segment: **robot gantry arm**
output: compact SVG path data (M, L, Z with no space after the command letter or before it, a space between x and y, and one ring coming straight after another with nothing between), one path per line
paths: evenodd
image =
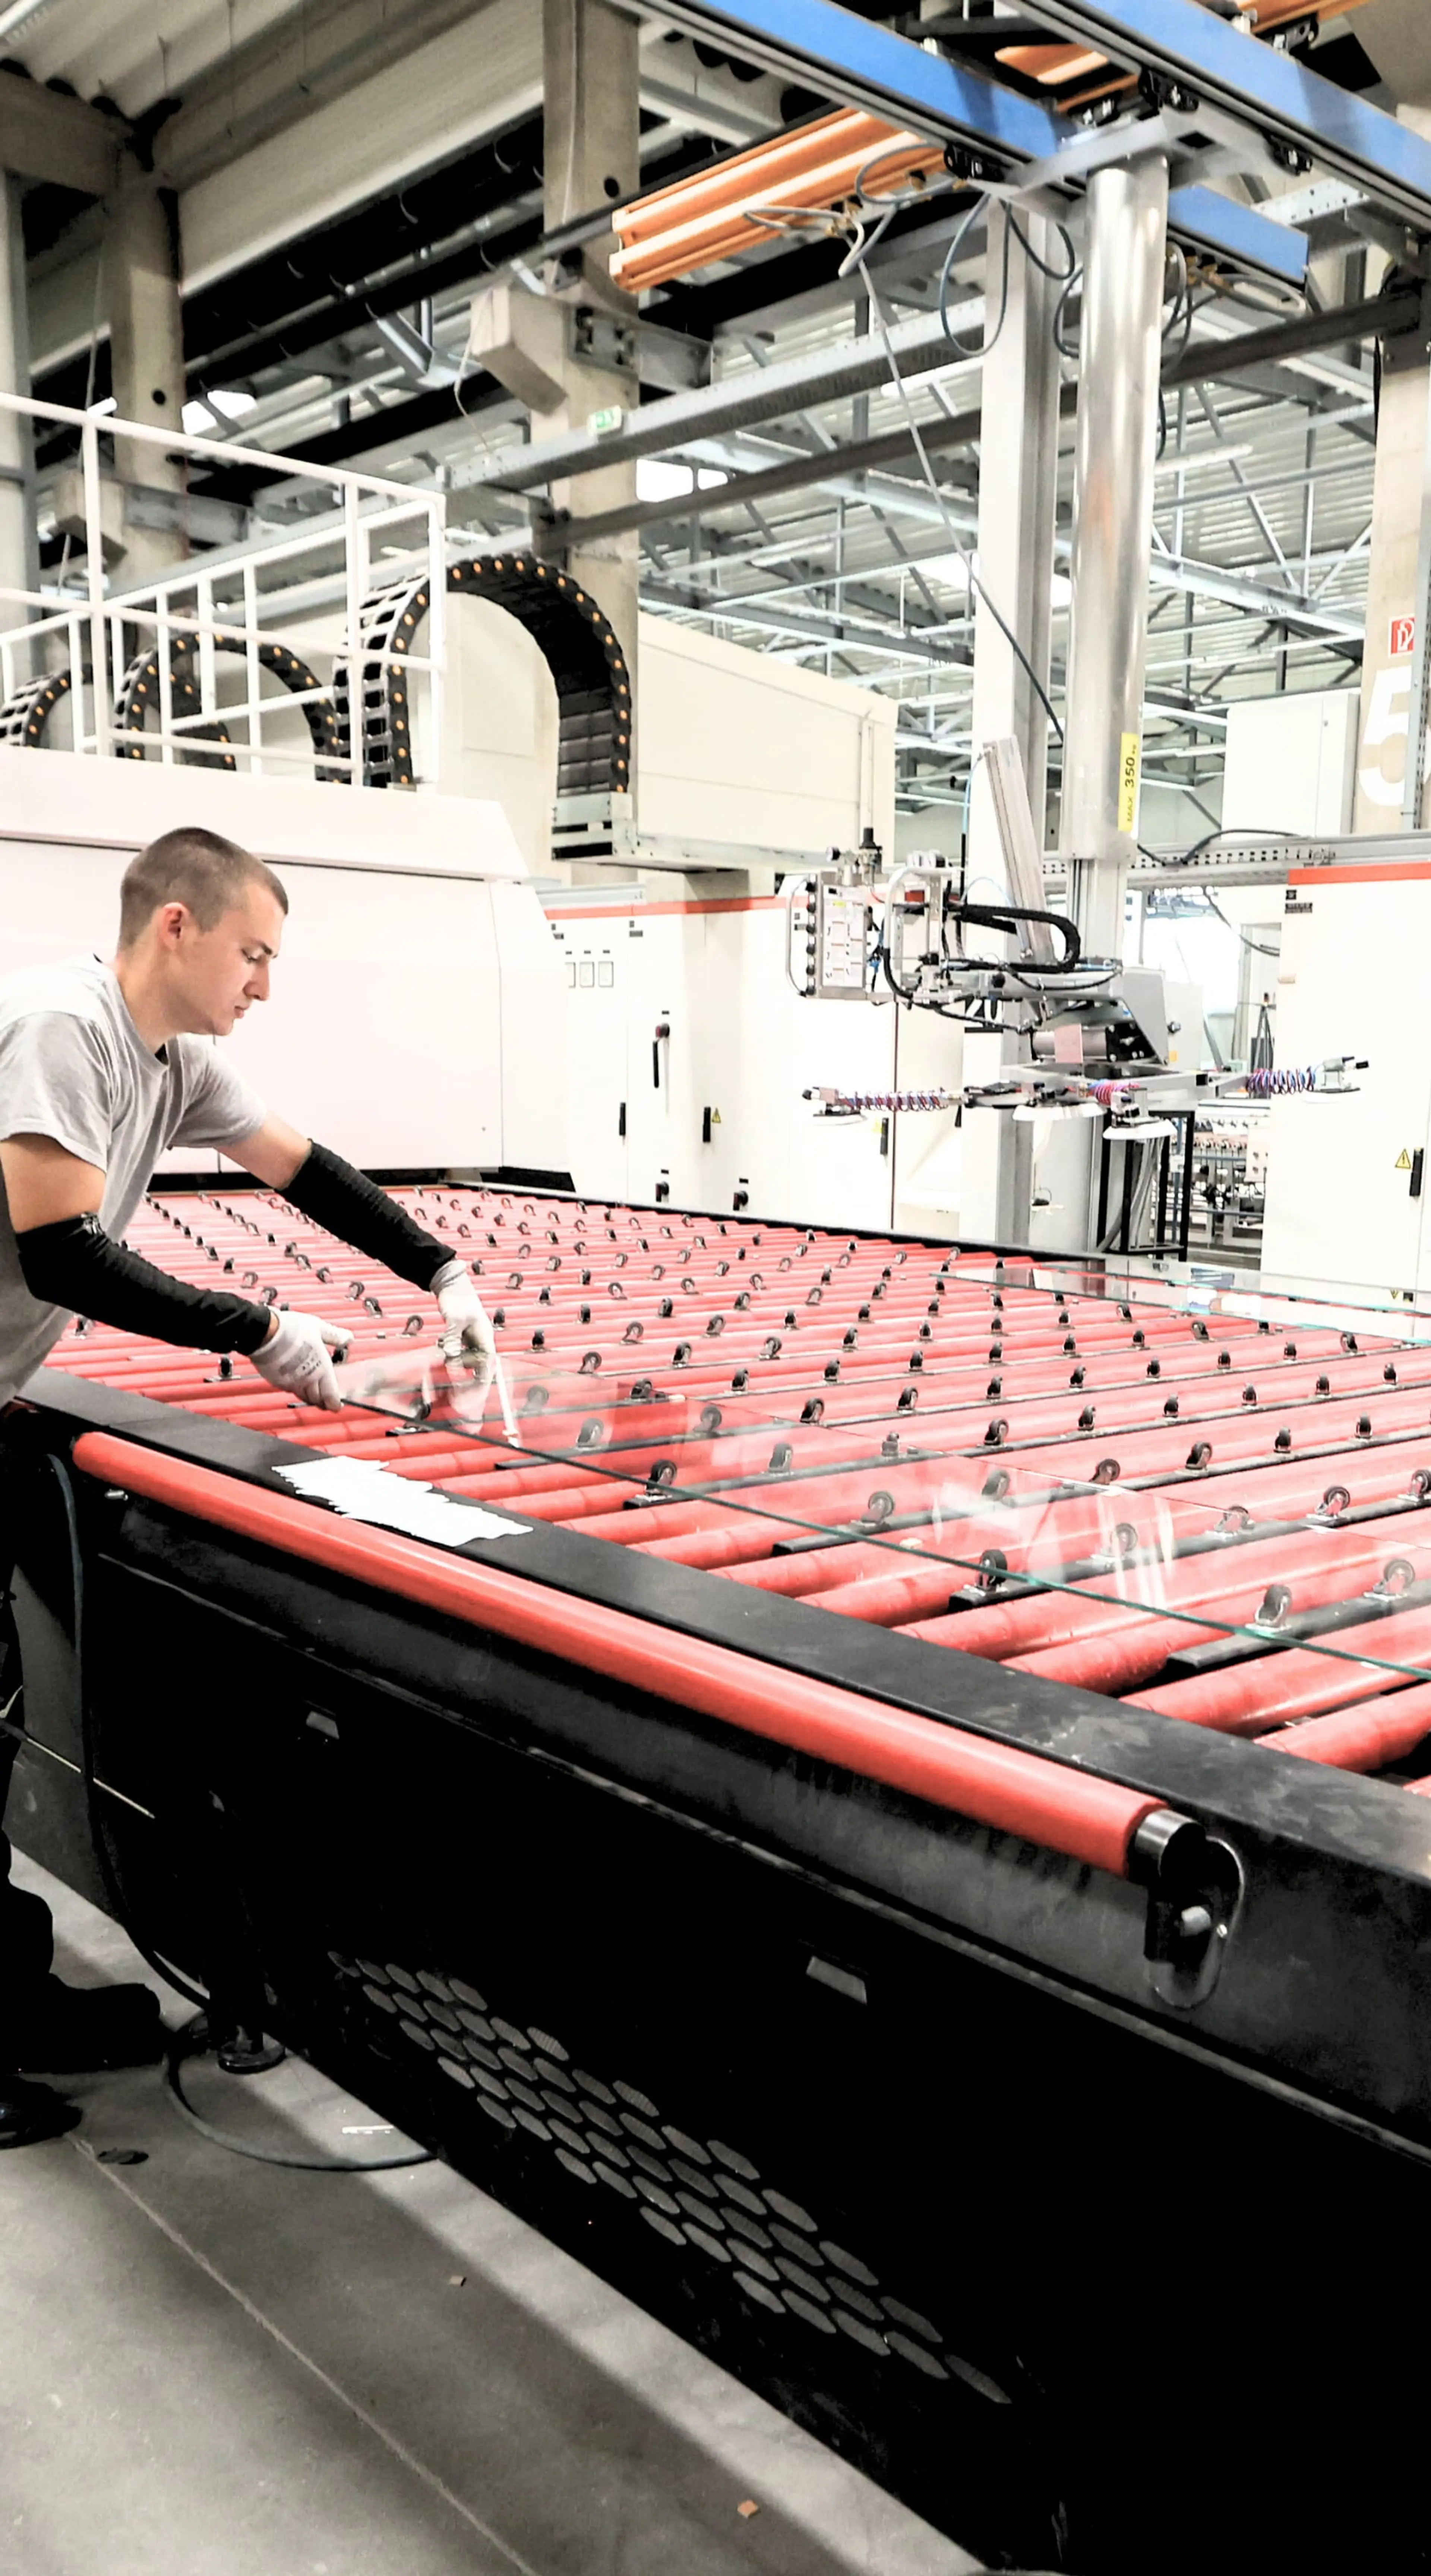
M787 897L787 974L805 998L886 1003L933 1013L979 1035L1016 1038L1018 1054L997 1077L960 1088L867 1094L814 1085L803 1094L821 1116L854 1116L866 1110L931 1111L959 1107L1009 1111L1017 1118L1104 1117L1121 1129L1231 1093L1253 1098L1349 1091L1363 1061L1342 1055L1313 1066L1234 1072L1177 1066L1158 973L1085 953L1075 922L1041 904L1042 872L1021 764L1013 742L994 742L983 751L1011 899L973 902L966 893L962 865L937 852L920 853L888 871L871 830L853 852L828 851L826 865L790 885Z

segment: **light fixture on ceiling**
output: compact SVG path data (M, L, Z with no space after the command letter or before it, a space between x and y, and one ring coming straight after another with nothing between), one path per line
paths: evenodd
M257 407L257 396L232 388L206 391L202 399L191 400L184 405L182 419L184 431L191 436L205 436L229 422L240 419Z
M10 0L10 5L0 8L0 52L11 50L21 37L53 3L53 0Z
M658 501L682 497L698 488L703 490L722 486L729 478L722 470L701 467L696 473L689 465L655 458L641 458L636 462L636 493L638 501Z
M926 578L967 596L970 585L970 566L977 581L980 570L980 559L977 550L967 556L957 551L910 558L910 570L916 570ZM1055 570L1050 577L1050 608L1056 613L1068 609L1072 600L1072 582L1067 574Z

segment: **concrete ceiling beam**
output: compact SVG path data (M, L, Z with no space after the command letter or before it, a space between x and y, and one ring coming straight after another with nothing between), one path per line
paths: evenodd
M219 160L216 137L183 121L219 113L201 100L162 129L159 177L178 188L184 293L192 293L444 159L533 115L542 105L541 18L528 0L433 0L432 6L404 11L381 41L379 0L343 0L353 20L371 18L375 39L364 49L354 35L343 55L346 82L293 116L291 76L288 121L280 121L280 99L249 117L244 146ZM41 373L88 344L93 323L98 234L92 226L70 255L38 263L31 280L32 365ZM286 20L274 32L269 64L275 84L286 57L278 41ZM55 108L75 106L44 91Z
M669 39L658 33L656 41L643 44L639 83L642 106L741 149L762 140L786 124L781 105L783 84L771 74L742 78L729 66L702 64L690 39L673 33Z
M54 184L97 197L106 196L114 186L127 129L120 120L26 78L0 78L0 168L25 181Z

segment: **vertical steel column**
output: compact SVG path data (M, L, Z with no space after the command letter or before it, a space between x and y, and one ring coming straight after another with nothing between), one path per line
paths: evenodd
M1402 826L1407 831L1419 831L1423 820L1429 754L1428 725L1431 721L1431 374L1417 379L1426 389L1421 471L1420 518L1407 739L1402 795Z
M28 417L15 411L0 413L0 587L36 591L39 577L34 503L32 426ZM30 396L25 264L18 181L0 169L0 391ZM0 628L7 630L27 624L33 612L21 603L0 601ZM22 643L11 653L12 675L17 684L31 675L32 644Z
M1051 604L1056 504L1060 374L1052 327L1060 288L1028 255L1002 207L991 206L988 219L985 310L991 319L998 313L1004 261L1008 257L1008 298L1002 326L982 368L978 530L980 594L975 600L972 730L975 754L990 740L1012 737L1019 742L1040 849L1044 840L1049 721L1027 670L991 610L996 609L1018 641L1045 691L1049 688ZM970 802L970 873L1002 873L999 841L984 774L977 770ZM1058 234L1048 219L1025 215L1022 227L1044 268L1056 272L1062 255Z
M637 19L599 0L542 0L544 219L549 230L636 191L641 173ZM582 425L615 424L640 403L635 337L636 305L609 277L609 260L617 245L613 232L584 244L579 253L546 267L547 327L538 332L543 372L560 392L553 409L532 408L531 431L535 441ZM613 825L618 836L630 819L637 778L639 707L638 607L641 540L638 531L626 531L564 553L567 570L610 621L626 662L632 715L627 803L613 803ZM636 496L636 467L629 462L549 485L549 512L597 512L629 506ZM545 534L542 513L533 508L534 542L544 551L561 550L561 536ZM574 883L601 877L600 858L574 862Z
M1136 841L1166 249L1168 166L1162 155L1151 156L1096 172L1088 187L1088 246L1083 296L1070 644L1063 774L1062 848L1077 868L1077 912L1087 952L1121 957L1125 889Z
M1039 696L992 610L1011 628L1045 690L1049 687L1051 606L1057 485L1060 372L1052 329L1059 288L1026 253L1003 207L990 207L987 236L985 309L991 325L1000 308L1005 256L1008 260L1008 297L1003 322L983 367L978 530L980 589L975 601L972 731L975 756L988 741L1013 737L1021 746L1038 844L1044 846L1049 724ZM975 1240L1023 1246L1031 1238L1032 1130L1001 1112L977 1110L964 1118L960 1214L962 1232ZM963 1033L962 1074L958 1031L916 1012L901 1033L901 1062L913 1046L909 1079L917 1085L1000 1080L1025 1052L1018 1038ZM976 764L970 802L968 878L1004 881L1004 864L986 772ZM1046 219L1024 215L1023 228L1046 269L1058 270L1058 235ZM1081 1227L1070 1249L1084 1249Z
M91 672L91 716L90 735L95 753L104 757L110 752L112 730L111 703L112 684L123 667L121 652L112 653L105 611L105 579L102 542L103 496L97 426L91 414L81 430L81 461L85 506L86 556ZM80 728L78 705L84 691L76 685L75 744L79 748ZM72 666L78 677L79 660Z

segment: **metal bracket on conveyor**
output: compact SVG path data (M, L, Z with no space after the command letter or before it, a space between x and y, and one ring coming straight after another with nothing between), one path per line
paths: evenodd
M1158 1809L1144 1819L1130 1843L1128 1877L1149 1891L1144 1953L1153 1992L1165 2003L1186 2009L1202 2004L1214 1989L1229 1951L1244 1892L1243 1867L1234 1849L1194 1820L1168 1809Z

